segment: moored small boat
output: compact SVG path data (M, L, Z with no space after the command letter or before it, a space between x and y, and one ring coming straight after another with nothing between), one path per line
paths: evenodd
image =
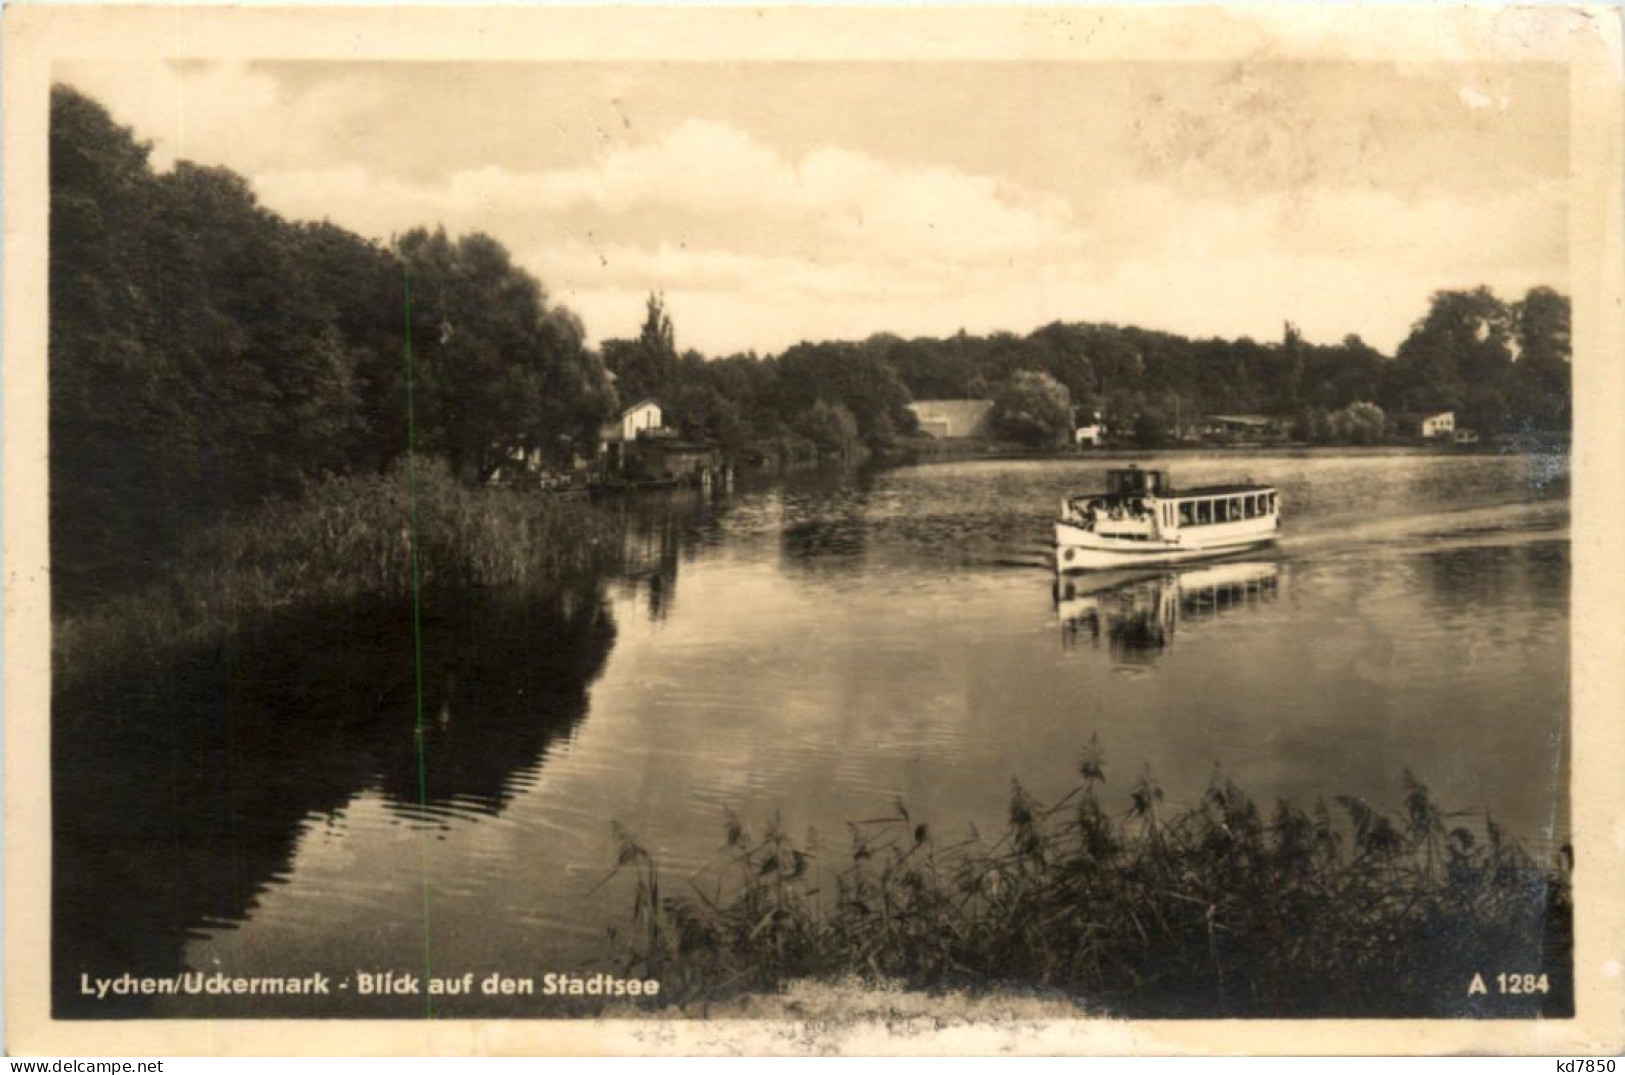
M1166 471L1131 467L1108 471L1106 491L1065 497L1055 527L1056 569L1066 571L1162 565L1230 555L1269 544L1277 537L1281 517L1278 491L1272 486L1255 484L1214 485L1175 491Z

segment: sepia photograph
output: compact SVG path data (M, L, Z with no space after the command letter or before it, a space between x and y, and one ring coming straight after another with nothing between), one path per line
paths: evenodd
M8 333L36 332L7 356L8 846L12 959L36 958L39 1033L166 1033L171 1053L214 1047L179 1032L195 1022L313 1025L544 1021L565 1035L630 1024L597 1050L659 1051L650 1035L825 1020L831 1039L755 1039L735 1051L839 1051L839 1027L901 1019L957 1026L1325 1023L1452 1026L1462 1042L1620 1042L1618 623L1599 620L1619 569L1619 396L1617 11L1358 16L1206 11L810 12L490 12L126 13L8 11L8 166L8 262ZM17 878L20 831L37 851L38 877Z

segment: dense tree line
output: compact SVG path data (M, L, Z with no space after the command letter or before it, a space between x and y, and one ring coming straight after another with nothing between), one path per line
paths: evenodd
M1486 289L1438 292L1392 358L1352 335L1333 345L1311 344L1289 323L1278 341L1196 339L1128 326L1055 322L1024 336L1008 333L911 339L879 334L860 342L799 343L777 356L738 355L709 361L693 351L678 355L663 303L652 297L648 323L638 341L606 341L605 362L619 375L622 394L658 398L685 432L737 448L758 440L802 436L831 451L854 429L857 441L871 449L886 449L914 430L910 400L992 398L1001 435L1035 445L1066 439L1072 416L1100 415L1108 428L1147 447L1157 446L1214 413L1274 415L1308 441L1366 443L1409 432L1401 418L1439 410L1455 410L1459 423L1486 434L1567 430L1570 422L1570 302L1551 288L1539 287L1510 303Z
M57 601L72 605L101 588L154 576L188 531L228 510L289 493L324 475L382 470L408 449L407 376L415 377L417 445L448 460L467 479L485 477L515 448L560 455L585 446L616 402L597 355L584 346L582 328L491 238L415 230L384 246L329 224L290 222L261 207L245 180L228 170L183 163L161 174L149 164L149 150L91 99L59 85L51 101L49 328L51 532Z

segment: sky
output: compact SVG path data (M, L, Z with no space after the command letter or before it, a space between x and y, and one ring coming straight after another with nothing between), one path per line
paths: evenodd
M1312 340L1332 343L1351 333L1391 351L1438 289L1486 285L1511 298L1538 284L1567 290L1569 133L1566 70L1543 64L899 62L835 63L60 63L55 76L96 98L152 145L157 168L183 158L245 174L266 206L293 219L325 219L380 240L420 225L490 233L584 322L592 340L636 335L650 291L664 292L680 346L715 354L777 351L798 341L1029 330L1055 320L1127 323L1195 335L1278 339L1287 320Z

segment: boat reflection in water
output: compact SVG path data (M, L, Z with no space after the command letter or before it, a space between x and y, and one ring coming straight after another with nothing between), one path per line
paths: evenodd
M1064 645L1071 647L1085 642L1097 648L1104 637L1113 656L1124 663L1148 664L1172 645L1178 625L1273 601L1279 592L1279 568L1276 563L1242 562L1181 571L1062 577L1056 583L1056 604Z

